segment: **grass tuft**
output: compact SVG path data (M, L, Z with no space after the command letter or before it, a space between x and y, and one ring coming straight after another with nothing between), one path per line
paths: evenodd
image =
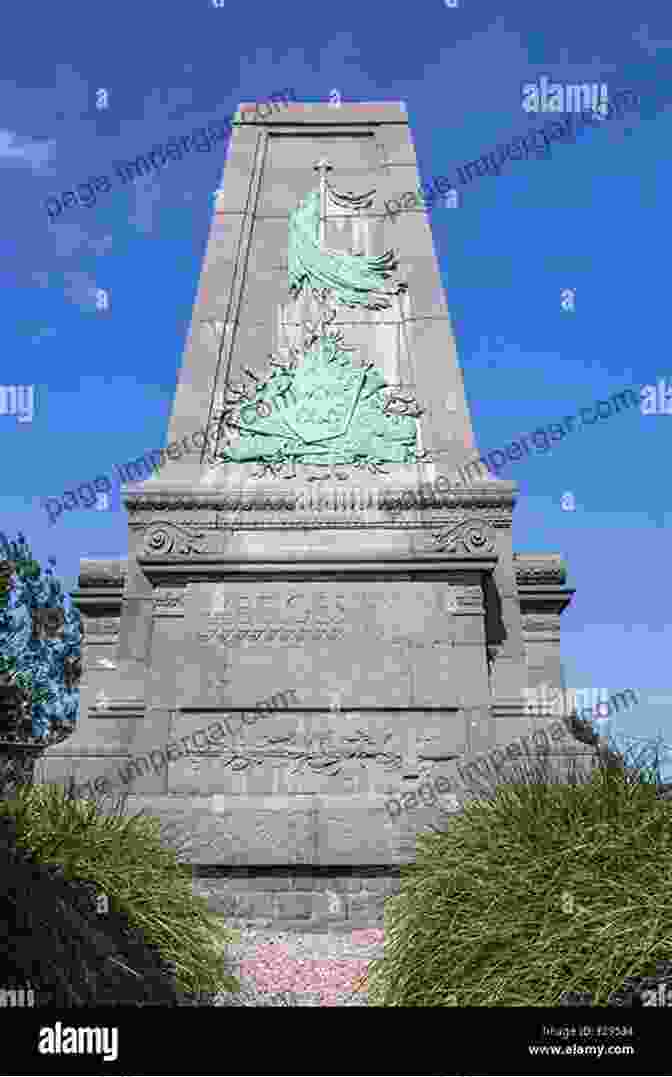
M190 994L238 990L238 981L228 974L226 952L228 943L240 941L240 933L227 927L221 917L209 911L206 899L193 893L191 869L178 861L179 850L167 846L157 818L144 817L144 810L132 818L124 817L127 795L126 791L108 808L102 800L78 799L71 790L55 784L21 786L13 799L0 802L0 812L14 817L17 846L31 850L36 864L62 865L64 879L94 881L98 892L107 894L111 910L123 913L133 927L141 931L144 938L159 950L161 957L174 964L178 991Z
M639 768L614 765L612 754L607 764L600 760L591 774L577 774L572 758L565 780L549 771L547 758L532 766L513 764L447 821L446 829L418 835L416 861L403 867L401 891L385 902L385 954L367 970L370 1006L557 1006L564 990L591 991L596 1006L603 1005L628 975L654 972L656 960L672 957L672 806L656 798L657 788Z

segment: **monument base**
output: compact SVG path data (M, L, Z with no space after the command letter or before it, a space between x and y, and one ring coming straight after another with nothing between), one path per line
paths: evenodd
M82 562L79 591L73 593L85 630L80 726L66 744L45 752L42 781L90 781L97 792L128 793L128 815L141 809L160 819L181 860L192 865L195 891L207 891L212 908L233 921L297 924L308 930L381 926L384 899L399 890L402 865L414 861L417 835L461 810L464 766L497 748L510 758L512 741L523 744L523 753L573 751L571 736L553 716L530 716L527 692L542 682L560 686L559 620L571 596L559 556L514 556L510 538L513 484L493 482L471 492L434 494L414 488L358 493L245 492L150 490L127 495L132 543L128 562Z
M239 869L201 868L194 871L194 892L206 898L212 911L222 915L232 927L304 932L342 932L383 927L383 909L385 900L399 892L401 883L400 867L375 867L348 869L343 867L303 868L281 866L275 869L267 867Z

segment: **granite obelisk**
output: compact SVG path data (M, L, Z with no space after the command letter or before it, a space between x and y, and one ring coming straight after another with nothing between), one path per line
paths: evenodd
M418 802L417 789L441 776L459 786L457 765L467 757L549 726L550 718L526 712L526 692L541 681L560 687L559 617L572 598L558 555L514 555L510 533L516 485L487 475L467 489L436 489L436 477L452 474L476 452L472 427L428 218L419 207L386 219L383 200L418 186L417 164L405 110L399 104L296 104L256 122L236 123L217 201L168 434L173 456L153 479L124 497L130 514L128 561L82 563L78 601L86 629L87 652L77 753L49 760L51 776L76 763L77 777L110 776L142 753L166 762L128 780L131 803L177 825L204 893L233 919L318 925L378 923L384 896L398 888L400 865L413 857L415 835L436 818L436 806ZM200 448L189 439L206 424L211 436ZM384 806L393 796L405 809L394 820ZM116 648L115 669L93 668ZM387 156L385 172L378 165L381 143Z

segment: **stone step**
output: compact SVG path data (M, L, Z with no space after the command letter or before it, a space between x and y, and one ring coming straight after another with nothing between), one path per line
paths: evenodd
M373 877L362 872L361 877L321 876L318 872L312 877L289 871L285 874L242 877L229 876L209 877L204 875L193 877L194 893L205 898L211 911L221 916L234 927L255 927L265 930L273 928L303 932L332 930L344 932L382 927L385 901L400 890L399 877Z
M383 925L382 917L374 922L369 918L364 917L350 920L336 920L328 918L296 919L259 919L237 918L226 916L226 925L238 929L252 929L270 933L292 932L302 934L318 933L323 934L333 933L347 935L354 931L369 930L373 928L382 929Z

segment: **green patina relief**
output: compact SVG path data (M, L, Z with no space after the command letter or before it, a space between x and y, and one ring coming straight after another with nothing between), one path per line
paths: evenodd
M327 329L337 310L328 306L330 300L343 305L377 309L390 304L379 287L395 266L393 251L377 258L329 251L319 243L321 190L311 192L290 216L288 266L290 294L297 296L305 287L318 294L329 311L315 324L303 323L308 332L301 349L292 349L293 358L286 363L272 358L270 374L263 381L249 371L254 387L229 388L222 417L227 444L216 453L219 460L232 463L258 463L273 474L296 464L330 467L349 465L378 471L383 463L408 464L426 456L417 451L417 416L422 413L412 395L388 389L383 374L370 363L357 367L342 342L342 332Z
M371 365L356 368L346 349L341 348L341 332L326 333L323 321L317 340L314 333L302 360L295 366L276 366L266 382L256 384L252 393L244 390L228 401L227 427L238 436L238 445L230 445L220 454L223 461L236 463L259 462L271 471L288 464L369 466L376 470L381 463L410 463L416 461L416 407L411 396L398 393L384 397L385 381L383 375Z
M311 192L289 216L288 273L290 295L296 297L304 286L316 291L328 290L335 301L350 308L384 309L390 306L389 294L381 290L381 286L397 267L393 251L389 251L380 256L369 257L365 255L334 251L322 247L319 239L321 194L319 189Z

